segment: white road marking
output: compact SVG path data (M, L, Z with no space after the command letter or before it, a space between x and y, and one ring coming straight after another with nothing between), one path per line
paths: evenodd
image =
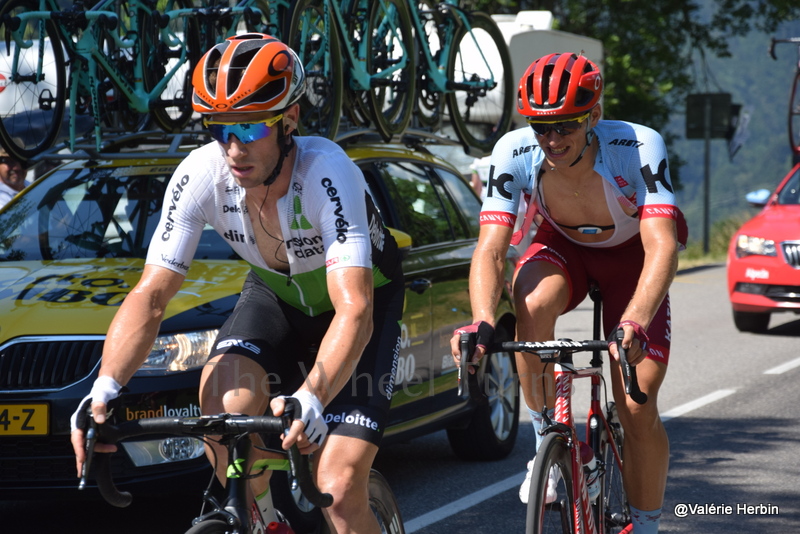
M526 473L524 471L477 491L446 505L404 523L405 533L410 534L472 507L499 494L508 490L519 486L522 482Z
M787 371L795 368L800 366L800 358L792 360L776 367L767 370L762 374L781 374Z
M661 414L662 423L669 420L680 416L704 406L733 394L737 390L731 389L722 389L714 392L695 400L679 406Z
M404 526L407 534L411 534L478 504L513 488L518 488L527 473L523 471L452 502L406 522ZM680 416L733 394L737 390L731 389L722 389L705 396L667 411L661 414L661 419L665 422ZM796 365L800 365L799 359Z

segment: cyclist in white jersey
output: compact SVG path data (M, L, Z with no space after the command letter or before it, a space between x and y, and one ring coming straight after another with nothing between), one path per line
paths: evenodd
M302 65L294 52L278 40L262 33L234 36L206 52L194 72L192 103L215 141L190 153L175 171L166 191L160 222L152 238L142 278L123 303L109 328L98 378L79 410L89 403L96 421L105 421L106 407L143 362L154 342L166 305L179 289L189 269L203 228L209 223L252 268L236 307L220 331L202 375L199 394L204 413L282 414L285 394L299 400L303 413L283 439L284 449L296 442L302 453L315 452L316 485L334 496L334 504L324 512L333 532L380 532L368 503L368 474L387 420L398 354L404 287L398 246L375 209L362 173L337 144L319 137L294 137L305 80ZM260 516L270 509L267 477L253 478L253 532L262 532L275 517ZM84 433L74 427L72 437L79 471L84 459ZM208 459L226 458L226 449L212 442ZM224 483L226 462L220 462L216 473ZM268 454L252 448L251 459Z
M457 330L452 339L453 358L459 360L458 334L469 331L478 337L474 359L482 357L494 333L494 312L503 287L503 261L509 244L515 244L536 229L533 241L517 264L514 282L518 340L535 341L554 340L556 319L582 302L592 284L599 286L604 302L603 324L606 337L621 326L629 362L636 366L641 387L650 400L641 407L625 396L615 343L612 347L612 386L625 434L625 485L632 508L633 523L623 531L639 534L657 533L668 468L669 444L657 410L657 394L666 372L670 344L668 288L677 269L677 252L686 239L686 225L675 201L669 174L666 149L660 134L646 127L626 122L601 120L602 77L596 65L583 56L567 53L547 55L533 62L520 80L517 107L530 125L506 134L493 148L487 197L482 207L480 237L473 259L469 283L474 324ZM554 407L552 368L545 368L535 355L517 354L516 360L525 402L531 415L539 447L543 405ZM522 229L513 233L520 198L529 202ZM520 498L527 503L532 462L528 462L528 474L520 490ZM542 376L549 377L548 385L542 390Z

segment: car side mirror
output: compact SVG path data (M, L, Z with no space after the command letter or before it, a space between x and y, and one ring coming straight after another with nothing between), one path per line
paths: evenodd
M746 195L746 199L749 204L754 207L764 207L769 199L771 194L771 191L767 189L761 189L759 190L750 192Z
M406 233L391 227L388 229L397 242L400 253L402 259L406 259L409 253L412 246L412 239L410 235Z

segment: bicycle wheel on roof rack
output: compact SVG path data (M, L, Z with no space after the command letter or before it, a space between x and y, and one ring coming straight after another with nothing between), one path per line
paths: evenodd
M798 70L795 76L790 97L789 120L789 135L791 147L795 154L800 154L800 70Z
M116 84L111 77L100 74L103 78L98 81L98 115L106 126L106 131L120 134L143 131L149 128L151 120L150 113L136 110L120 88ZM135 64L137 57L133 48L125 48L119 47L113 37L108 32L105 26L98 24L93 26L99 47L111 64L116 66L126 80L133 80L135 75ZM115 4L116 12L120 15L119 20L120 28L110 31L115 31L124 36L132 31L125 26L129 21L130 4L124 0ZM94 129L86 134L94 136Z
M435 89L428 73L429 65L422 47L419 47L417 62L418 75L417 80L415 119L420 127L437 127L441 120L445 99L445 94ZM455 20L446 18L443 12L437 9L438 0L418 0L417 6L423 31L416 37L425 42L430 52L434 65L438 64L447 32L450 31L448 21L453 24Z
M368 51L366 59L366 69L370 76L369 100L376 129L387 143L396 135L401 134L407 127L413 111L416 82L415 59L414 55L415 45L408 10L404 0L379 0L371 3L367 27Z
M299 0L294 3L288 38L285 42L297 53L305 68L306 80L306 91L300 102L300 121L297 128L301 135L320 135L334 140L338 131L342 106L343 84L343 64L336 29L323 3L316 0Z
M143 69L143 82L145 90L149 92L153 91L172 69L177 68L160 93L151 103L150 112L155 123L166 132L178 132L190 122L193 111L191 104L192 84L192 74L201 56L199 25L194 17L177 17L170 20L165 28L171 41L164 41L159 18L143 11L139 16L140 23L139 52ZM163 0L158 3L159 10L165 13L171 10L192 8L192 0Z
M13 157L24 161L54 145L61 128L67 98L65 93L67 72L62 48L56 23L51 20L29 20L21 31L30 47L19 47L11 34L12 28L20 23L19 14L38 10L38 3L28 0L9 0L0 6L0 141Z
M481 12L468 13L469 28L463 24L457 32L450 54L448 69L448 86L452 89L447 96L448 109L454 130L469 154L479 156L489 154L497 140L508 131L511 121L515 91L510 53L502 33L492 18Z

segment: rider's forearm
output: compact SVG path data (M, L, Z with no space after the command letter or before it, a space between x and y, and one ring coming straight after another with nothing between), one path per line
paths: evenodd
M634 321L641 325L646 331L667 293L676 273L678 261L677 256L678 248L676 240L663 240L656 246L645 247L645 259L642 271L634 294L621 319Z
M324 407L343 389L350 379L372 334L373 329L372 308L371 304L351 307L336 313L320 345L315 363L309 371L301 389L306 389L315 394ZM377 380L383 377L372 377Z
M497 239L481 238L473 255L469 279L469 289L470 301L474 322L481 321L494 325L496 310L505 286L505 274L507 247L497 246Z
M111 324L108 333L104 346L99 375L112 377L121 385L125 385L146 359L152 348L157 335L163 314L163 310L150 304L149 299L140 293L132 292L126 298Z
M372 270L365 268L345 268L335 270L327 275L328 289L334 309L334 316L321 342L315 363L308 373L301 388L310 390L325 407L347 383L352 375L373 332L373 300L374 294Z

